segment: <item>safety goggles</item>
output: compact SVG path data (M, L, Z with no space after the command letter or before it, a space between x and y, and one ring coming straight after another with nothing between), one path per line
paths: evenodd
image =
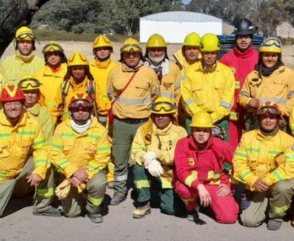
M17 37L16 36L16 40L23 40L28 39L26 40L32 39L30 40L35 40L36 38L33 34L29 33L24 33L22 34Z
M264 41L261 45L260 47L268 47L273 46L277 48L281 48L282 44L280 40L281 39L275 38L271 37L273 38L269 38Z
M72 101L70 104L69 109L72 111L77 111L81 110L86 111L90 111L92 108L91 104L88 100L84 100L79 99Z
M46 45L45 45L42 51L43 55L44 54L48 52L52 52L56 51L64 53L62 52L64 52L63 48L59 45L54 43L50 43Z
M18 86L22 89L26 89L30 87L35 88L37 88L41 86L41 84L38 80L33 78L28 78L30 79L23 79L19 82Z
M257 116L261 116L263 115L267 116L274 115L280 115L280 114L276 108L270 107L263 107L259 109L257 113Z
M168 102L158 102L153 104L152 105L152 110L156 112L160 112L162 109L167 112L175 110L175 108L173 104Z

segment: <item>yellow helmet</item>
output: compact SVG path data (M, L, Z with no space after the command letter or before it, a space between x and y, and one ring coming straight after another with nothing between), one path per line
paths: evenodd
M36 38L32 30L29 28L25 26L21 27L16 31L15 38L17 40L35 40Z
M167 97L158 97L154 102L152 105L151 112L151 113L156 114L172 114L176 113L176 108L173 103L171 99Z
M110 47L112 51L113 54L113 47L111 41L105 36L101 35L97 37L94 41L93 45L93 49L101 47Z
M130 38L126 39L123 43L121 48L120 49L120 53L133 51L137 52L141 52L142 54L142 49L139 42L136 40L132 38Z
M201 38L197 33L193 32L189 34L188 34L185 39L183 45L184 46L194 46L199 47L201 43Z
M64 53L64 51L62 47L56 42L52 41L49 41L49 43L45 45L42 51L43 54L45 54L49 52L59 52Z
M76 66L81 65L89 66L89 63L86 57L83 53L77 52L74 53L69 57L67 65L68 67L72 66Z
M218 37L214 34L210 33L208 33L202 36L200 47L201 51L205 52L209 52L218 51L220 50L220 45Z
M211 116L206 112L205 111L201 111L199 112L193 116L191 124L189 125L190 127L207 128L214 128L215 126L213 124Z
M267 52L278 53L282 53L282 49L281 47L282 45L280 39L273 37L271 37L264 40L259 49L259 52Z
M22 89L20 90L38 90L41 85L41 84L34 76L30 75L27 75L23 76L19 83L18 82L18 86Z
M164 39L161 35L157 34L154 34L150 36L147 42L146 47L146 48L159 47L167 47L166 43Z

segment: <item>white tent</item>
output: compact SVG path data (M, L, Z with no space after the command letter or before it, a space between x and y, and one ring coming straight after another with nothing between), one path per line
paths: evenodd
M206 33L214 33L218 35L221 35L223 31L223 24L222 19L217 18L209 15L199 13L183 11L172 11L170 12L164 12L145 16L140 19L140 42L147 42L148 39L152 34L157 33L163 36L168 43L182 43L186 35L192 32L195 32L202 36Z

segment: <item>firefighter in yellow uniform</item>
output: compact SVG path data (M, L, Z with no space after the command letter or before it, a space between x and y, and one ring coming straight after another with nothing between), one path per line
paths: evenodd
M89 63L85 55L79 52L74 52L69 58L67 63L68 69L67 73L64 79L56 94L54 107L53 116L56 116L63 121L70 118L70 113L68 109L68 106L74 94L81 92L83 93L87 93L91 99L93 104L93 109L96 117L97 117L99 110L105 108L105 102L103 98L103 92L96 83L90 71L89 67Z
M156 189L156 191L161 200L160 204L160 208L163 213L174 215L180 215L183 210L185 210L184 205L175 192L172 177L174 166L174 158L175 148L179 140L187 136L186 130L178 125L176 119L176 109L172 100L166 97L158 97L153 104L151 112L152 114L148 122L140 127L137 131L132 146L132 159L135 165L133 170L135 186L138 193L138 207L133 213L133 218L142 218L151 211L151 205L150 201L155 199L151 198L150 188ZM182 204L182 210L181 209L181 202Z
M50 167L50 162L48 159L48 145L43 136L40 125L37 120L32 116L22 107L25 99L21 89L16 86L12 85L4 88L1 95L1 101L4 109L0 111L0 217L2 216L10 197L23 197L31 192L33 187L35 187L35 192L33 208L33 214L47 216L61 216L61 212L52 207L51 204L54 194L53 188L54 184L53 173Z
M176 61L176 63L180 69L182 74L182 81L186 80L185 73L189 67L193 65L198 63L201 59L200 46L201 42L201 38L197 33L193 32L186 36L181 49L179 50L173 55ZM185 122L188 117L188 115L185 111L182 102L182 96L181 98L178 110L178 116L179 124L184 127L185 126Z
M31 75L26 75L21 79L18 85L21 89L22 90L25 97L25 99L24 106L29 113L35 117L36 117L41 127L45 140L48 142L50 141L54 131L54 124L53 119L51 114L48 110L41 106L40 102L39 102L41 97L40 86L41 86L40 82Z
M11 84L17 85L20 79L25 75L33 74L44 66L44 62L42 59L35 55L34 51L35 49L35 41L37 40L32 30L27 27L21 27L16 31L15 40L14 38L15 43L15 47L16 53L4 59L1 65L0 71L5 77L7 81Z
M48 110L53 113L54 102L57 93L62 83L67 72L67 63L66 65L67 60L62 47L56 42L51 41L45 45L42 52L44 56L46 65L41 69L34 74L36 79L41 83L40 90L45 98L45 102Z
M114 158L115 168L114 196L111 201L110 205L117 205L126 199L127 193L128 163L132 142L137 130L144 122L148 121L152 103L158 95L159 87L156 74L151 68L144 66L143 59L142 49L138 41L131 38L129 38L124 41L120 50L121 56L121 64L112 69L109 74L107 81L107 89L110 101L118 100L112 105L112 111L114 116L113 127L113 149L112 153Z
M268 213L269 221L267 227L270 230L279 230L286 212L290 206L294 192L294 138L284 132L279 130L278 124L283 118L276 103L266 102L258 109L256 114L258 125L258 129L247 132L243 135L234 155L233 165L235 178L246 185L246 189L241 197L241 220L244 226L253 227L259 226L265 219Z
M220 50L220 42L215 34L208 33L203 36L200 49L201 49L202 61L191 67L186 71L186 79L182 83L181 89L184 108L189 115L189 117L186 121L186 129L189 134L190 132L189 123L191 123L191 118L197 113L202 110L210 114L214 125L217 125L217 130L215 127L212 132L214 136L218 136L223 137L222 129L225 129L225 140L228 141L228 119L234 100L235 81L232 69L216 60Z
M76 217L82 215L85 208L89 219L95 223L100 223L104 221L100 212L106 189L106 179L105 168L110 158L110 147L106 130L93 115L93 107L92 102L88 95L83 93L78 93L73 96L69 106L71 113L71 119L65 121L58 125L55 132L50 145L50 152L49 156L55 166L59 170L62 179L66 179L70 180L70 190L68 196L62 200L62 205L66 217ZM82 192L82 184L86 185L87 197L85 202L79 193L79 188Z
M100 108L98 118L99 116L99 122L105 126L106 126L108 112L111 107L111 103L108 98L107 91L107 78L110 71L118 64L111 59L111 53L113 53L113 47L110 41L106 36L100 35L95 40L93 45L93 49L94 59L90 63L90 70L94 78L96 83L103 92L103 97L105 104L105 109ZM108 164L107 171L107 186L112 189L114 184L114 164L112 159Z
M183 78L185 75L185 70L189 68L192 65L200 61L201 59L200 46L201 42L201 38L197 33L193 32L186 36L181 49L179 50L173 55L176 60L176 64L178 65L181 70Z
M106 125L108 110L112 107L107 95L107 78L109 74L110 70L119 65L111 59L111 53L113 53L113 49L112 45L110 41L106 36L100 35L95 40L93 46L93 52L94 56L95 56L93 60L89 62L91 74L92 74L94 78L96 83L103 92L104 93L103 97L105 102L106 102L105 109L100 108L99 112L99 122L105 126Z
M181 95L180 86L181 88L181 74L180 70L177 65L171 62L168 57L167 52L167 45L164 39L161 35L157 34L152 34L148 40L146 45L145 62L144 64L154 70L158 77L158 81L160 86L160 96L164 96L173 100L176 107L178 107Z
M290 113L294 104L294 74L293 70L285 66L282 61L282 54L281 41L276 38L267 38L261 45L259 49L259 59L255 69L247 76L244 84L239 96L238 103L247 110L246 127L247 130L255 128L253 114L261 104L267 101L275 102L278 106L285 120L281 121L280 125L285 126L285 131Z

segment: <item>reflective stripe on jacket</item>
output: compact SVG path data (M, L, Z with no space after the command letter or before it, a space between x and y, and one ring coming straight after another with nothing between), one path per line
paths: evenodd
M45 178L47 170L51 165L48 159L48 145L44 137L39 123L35 117L34 117L25 110L23 112L18 123L13 127L2 110L0 112L0 183L10 180L19 174L26 162L33 152L35 168L32 173L39 175L43 179Z
M198 185L201 183L216 185L223 183L230 186L228 173L224 170L224 164L226 163L230 165L232 164L233 151L233 147L228 143L219 139L211 136L206 147L204 150L199 150L195 144L192 136L189 136L180 140L176 146L175 155L175 178L182 183L196 190Z
M262 177L264 181L270 185L283 180L294 178L294 138L282 131L278 131L278 133L273 136L265 136L258 130L253 130L243 134L240 143L235 152L233 163L234 173L234 177L247 185L247 187L253 191L255 190L254 185L258 178ZM284 157L282 162L278 162L276 157L282 154Z
M294 72L289 68L285 66L281 66L276 70L269 76L263 76L260 78L257 71L252 71L247 77L244 84L239 96L238 102L242 107L247 109L248 111L253 112L253 108L249 107L249 103L253 97L259 99L261 103L265 103L266 101L270 101L278 104L279 108L282 113L282 115L289 116L293 106L294 102Z
M89 175L89 179L95 174L105 169L110 159L110 145L107 139L107 130L98 122L96 118L93 118L92 122L88 130L81 134L74 131L71 126L70 120L67 120L58 125L50 144L50 152L49 156L56 168L68 178L72 176L78 168L86 168Z
M144 141L145 135L143 132L144 125L138 129L132 144L131 155L133 162L143 166L141 159L144 154L149 151L154 151L156 154L156 158L161 164L163 168L164 172L161 176L161 180L163 185L163 188L166 187L172 188L172 174L174 167L174 154L176 145L179 140L187 136L187 133L184 128L175 125L171 122L165 129L161 130L158 129L154 123L153 126L153 130L150 145L146 145Z
M135 76L127 88L122 94L112 107L112 111L114 115L121 119L130 118L140 119L149 117L152 103L159 94L159 87L156 74L153 69L145 66L141 66L137 72ZM123 64L121 64L112 69L109 74L107 82L107 90L109 98L112 102L118 94L119 95L121 91L126 85L132 76L134 72L128 72L124 69Z
M230 111L234 102L235 80L232 70L227 66L217 61L216 65L214 68L207 72L203 70L202 63L200 62L196 65L190 68L186 72L186 79L182 81L181 88L183 103L184 107L186 111L191 117L201 110L206 111L211 114L212 119L214 123L222 119L230 114Z

